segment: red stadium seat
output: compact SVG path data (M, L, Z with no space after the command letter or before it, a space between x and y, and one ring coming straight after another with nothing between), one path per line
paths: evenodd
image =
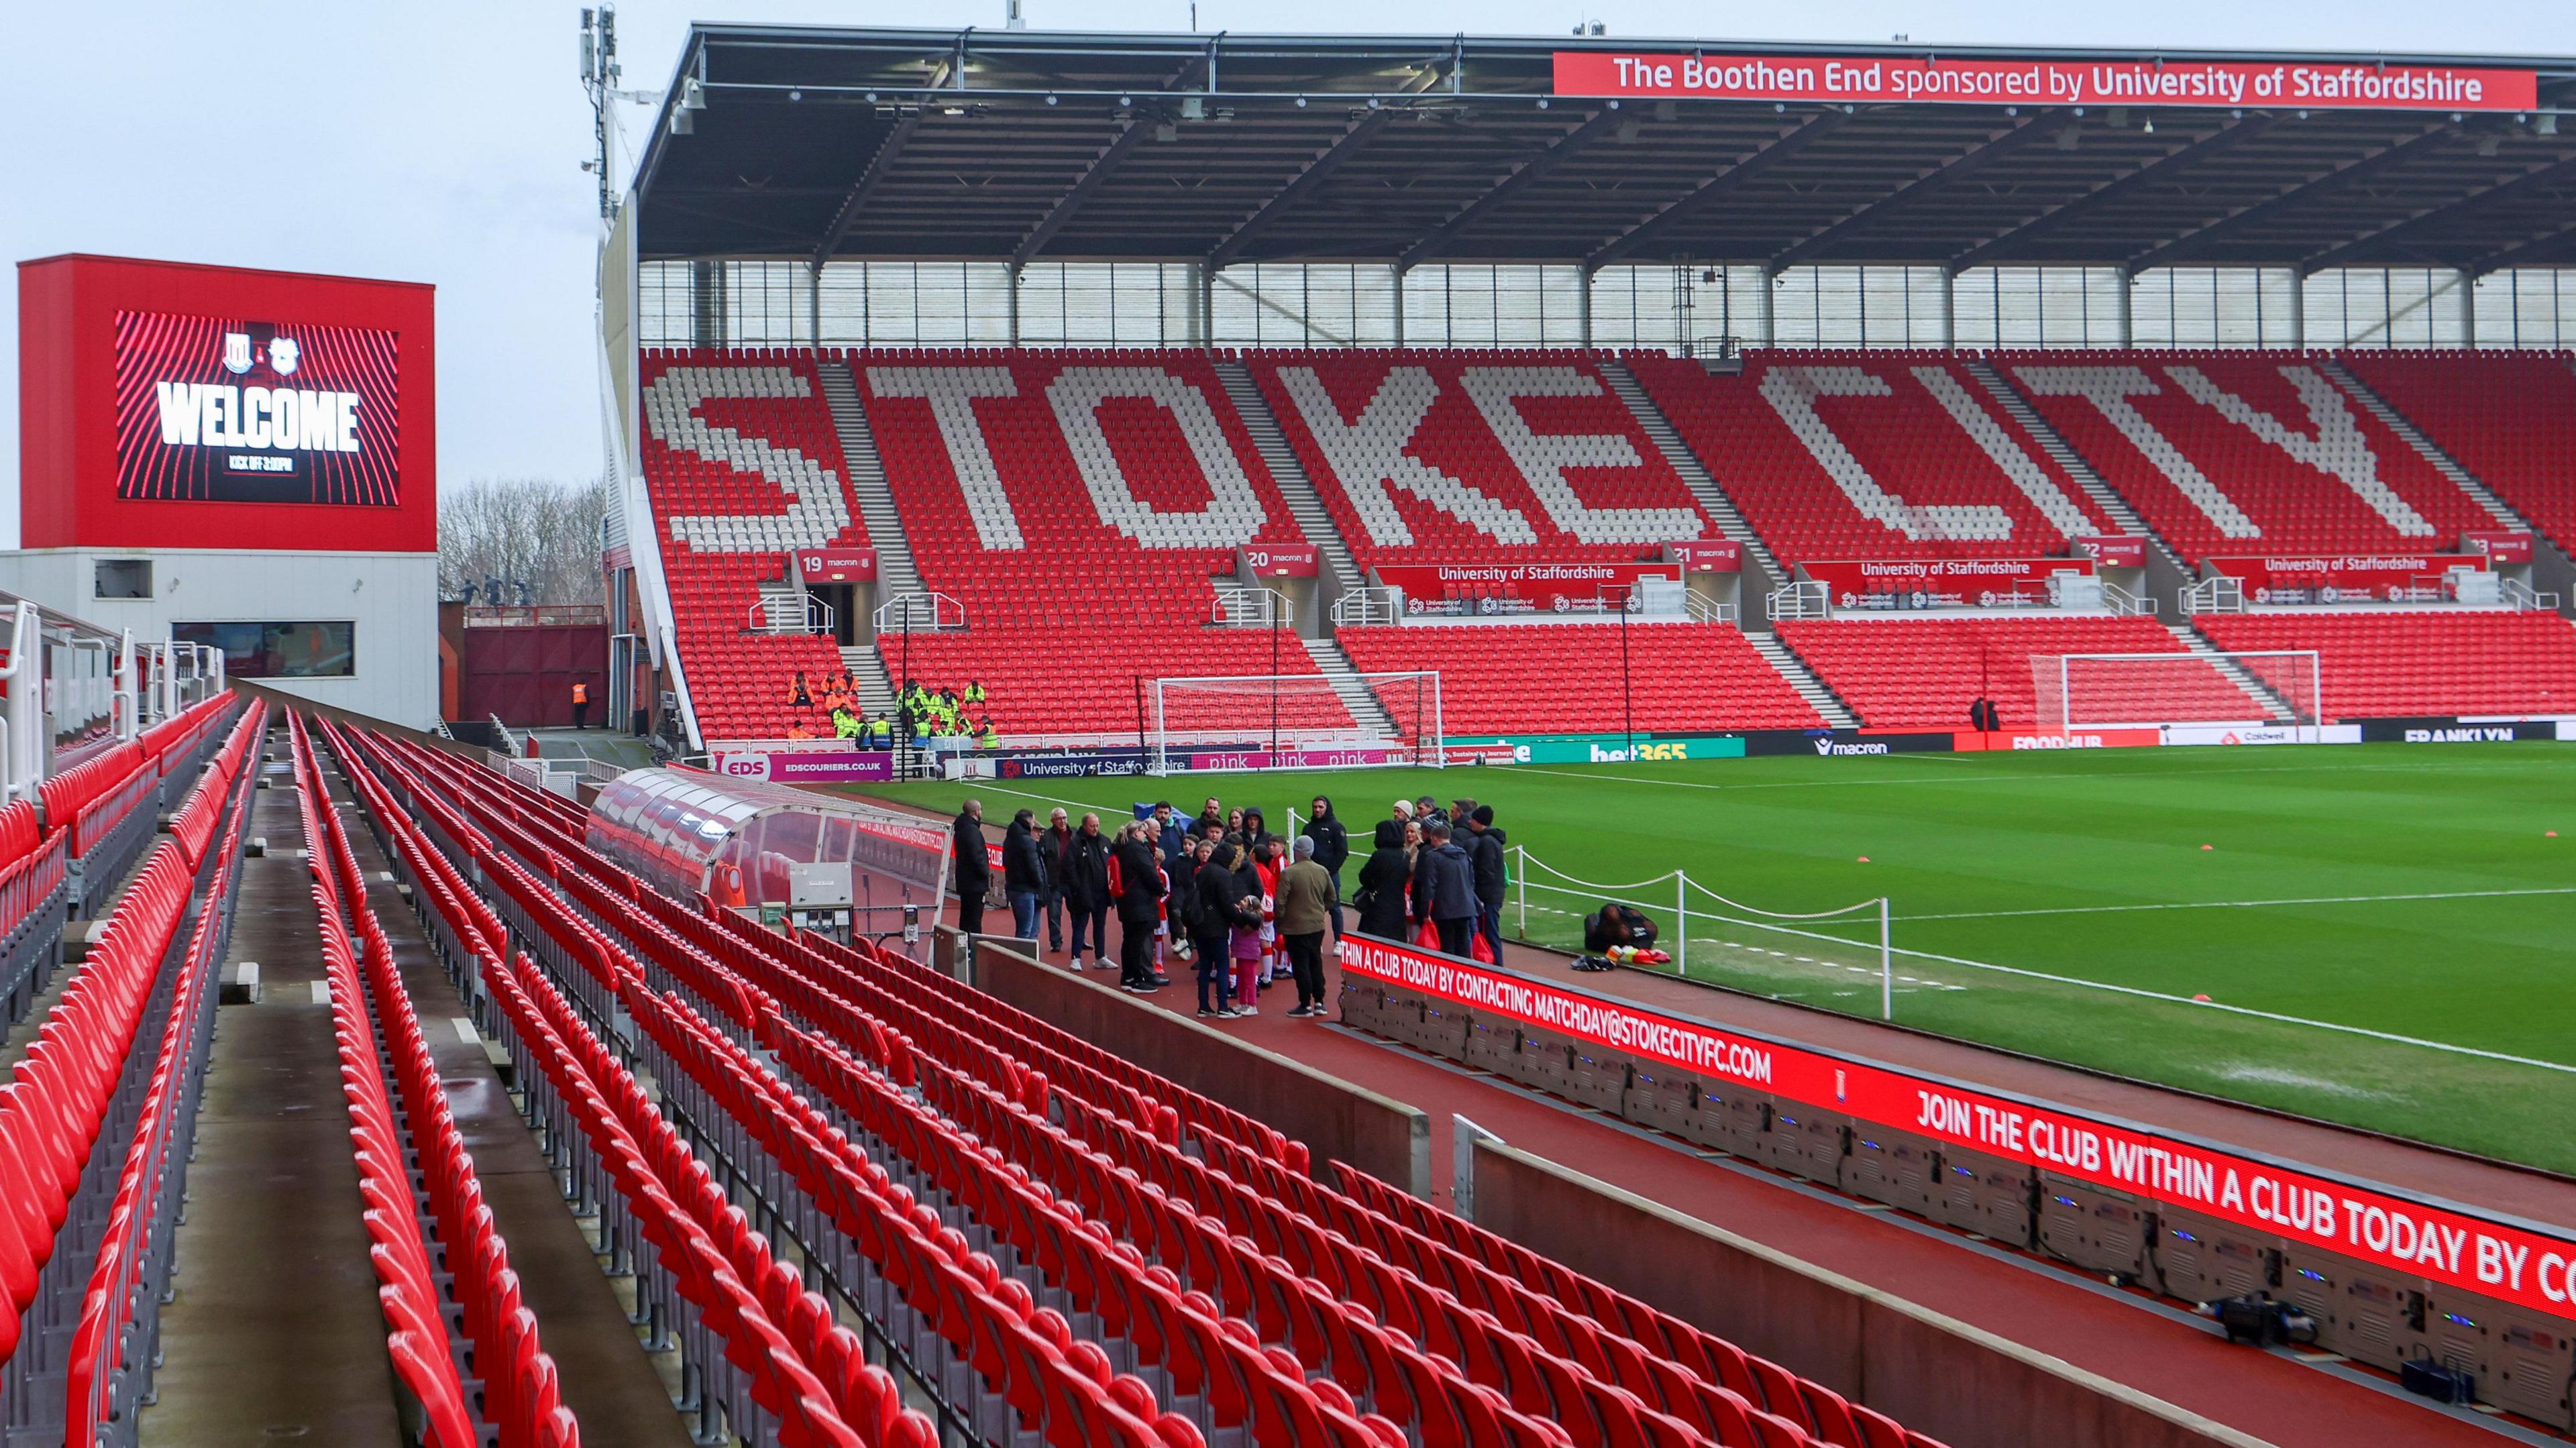
M2348 351L2338 356L2355 375L2498 497L2564 550L2576 547L2576 359L2566 353L2445 349L2437 351Z
M2172 632L2146 618L2101 616L1953 616L1783 621L1778 633L1869 726L1967 730L1969 705L1981 695L1995 700L2003 727L2020 730L2059 720L2041 720L2032 659L2074 654L2170 654L2188 659L2191 651ZM2088 680L2081 723L2250 722L2270 718L2267 708L2211 665L2144 670L2112 681ZM2118 713L2123 705L2141 711L2133 718Z
M2199 631L2228 651L2314 650L2318 653L2323 715L2329 720L2397 717L2576 714L2576 625L2554 613L2398 611L2383 613L2204 614L2193 620Z
M1410 625L1340 629L1337 638L1363 673L1438 670L1443 732L1448 736L1619 731L1631 716L1638 729L1669 732L1818 727L1823 721L1782 675L1731 626L1694 623L1641 623L1628 626L1624 693L1620 624ZM1397 717L1412 717L1413 700L1388 700ZM1378 686L1398 694L1409 687L1398 679Z

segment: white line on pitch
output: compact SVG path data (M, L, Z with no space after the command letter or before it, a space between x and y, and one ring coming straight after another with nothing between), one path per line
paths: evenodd
M2510 889L2241 900L2230 901L2141 903L1895 916L1893 920L1900 922L2078 914L2223 908L2255 908L2285 906L2576 894L2576 887L2535 887Z

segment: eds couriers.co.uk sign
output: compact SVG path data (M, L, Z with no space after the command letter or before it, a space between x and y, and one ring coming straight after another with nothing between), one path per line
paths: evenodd
M2523 111L2537 105L2536 74L2530 70L2371 63L2036 59L1950 59L1914 56L1728 55L1581 50L1554 53L1554 91L1560 95L1844 103L1906 102L2067 105L2295 106L2304 109L2361 109Z

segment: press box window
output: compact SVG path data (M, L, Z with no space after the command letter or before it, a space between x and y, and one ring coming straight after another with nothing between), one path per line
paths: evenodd
M148 559L100 559L95 564L94 592L96 598L104 600L148 600L154 596L153 561Z
M293 678L346 677L354 674L354 623L349 621L297 622L179 622L170 626L173 641L213 646L223 650L227 676L250 678Z

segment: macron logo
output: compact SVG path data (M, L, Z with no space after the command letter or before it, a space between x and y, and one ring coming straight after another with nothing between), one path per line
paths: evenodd
M1890 746L1885 741L1838 742L1828 738L1821 738L1814 741L1816 750L1820 757L1866 756L1885 755L1890 752Z

